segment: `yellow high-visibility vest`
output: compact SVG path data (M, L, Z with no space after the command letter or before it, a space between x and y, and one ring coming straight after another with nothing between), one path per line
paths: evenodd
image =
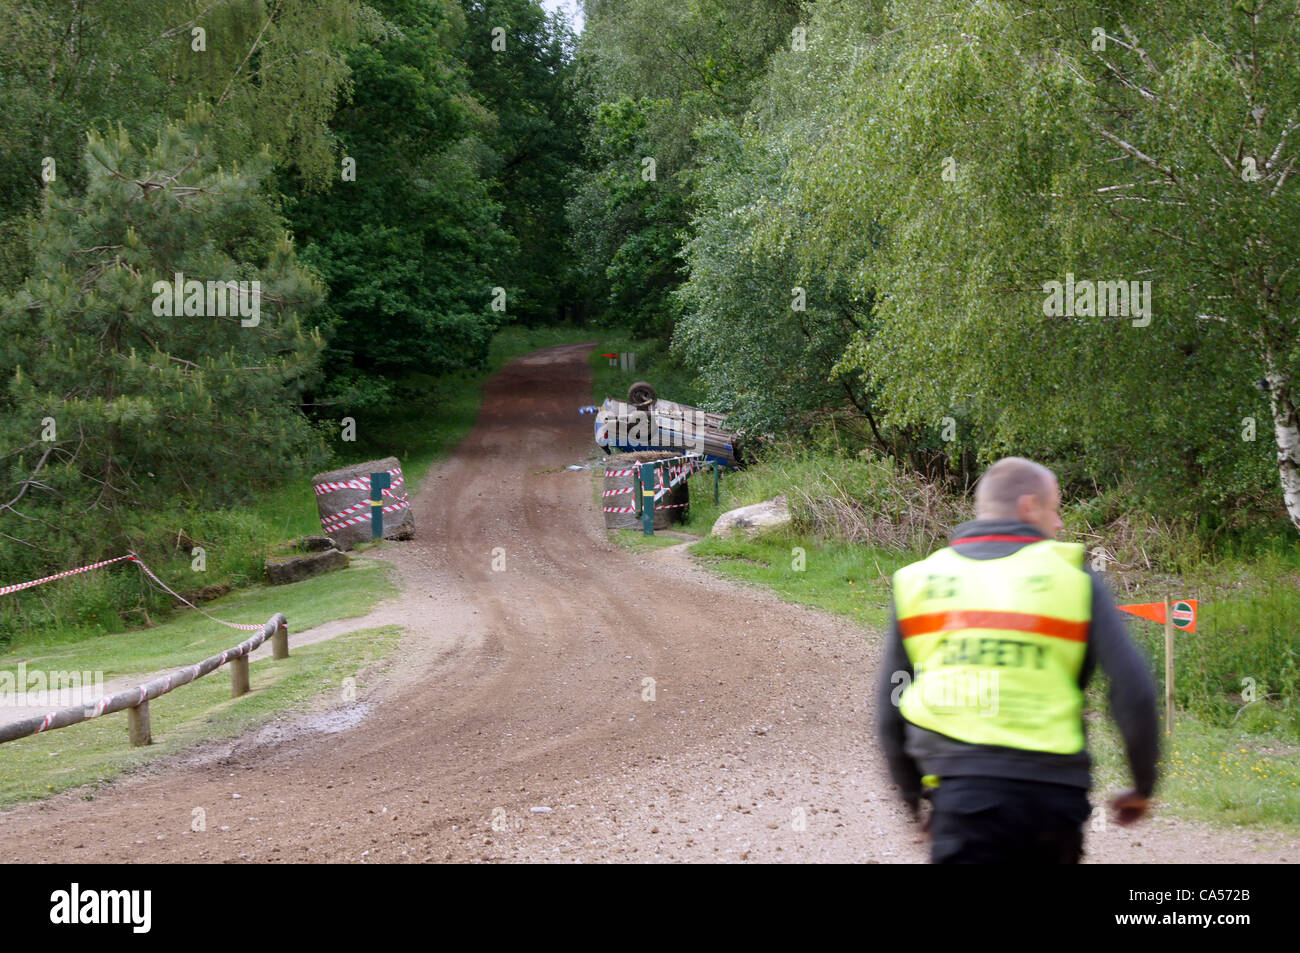
M1082 722L1083 693L1077 681L1085 658L1091 611L1091 579L1083 570L1083 546L1046 540L1027 544L1010 556L979 560L960 555L960 542L894 574L894 596L899 627L915 676L899 698L901 715L914 724L964 742L1064 754L1080 752L1085 744Z

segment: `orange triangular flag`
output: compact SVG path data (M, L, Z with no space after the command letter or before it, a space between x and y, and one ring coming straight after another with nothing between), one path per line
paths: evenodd
M1162 624L1166 621L1164 602L1153 603L1121 605L1116 607L1120 610Z

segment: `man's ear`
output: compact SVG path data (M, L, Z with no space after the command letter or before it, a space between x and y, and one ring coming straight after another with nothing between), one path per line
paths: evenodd
M1016 511L1018 519L1022 522L1033 523L1038 514L1038 502L1035 496L1028 494L1024 494L1019 497L1017 501Z

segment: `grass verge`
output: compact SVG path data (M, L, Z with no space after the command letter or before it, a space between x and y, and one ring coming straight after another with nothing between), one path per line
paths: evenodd
M1202 567L1199 573L1178 583L1203 594L1198 634L1178 633L1175 734L1163 747L1158 811L1220 825L1300 827L1300 751L1294 695L1294 629L1280 622L1295 596L1294 565L1289 559L1254 561L1252 575L1237 561ZM713 503L712 475L706 472L691 477L691 506L682 530L702 537L690 552L709 569L738 582L766 587L783 599L832 611L880 633L888 622L893 572L925 553L816 536L801 525L752 540L715 538L707 535L720 512L783 494L794 498L828 476L845 486L854 477L816 466L818 461L783 458L723 477L718 505ZM1095 759L1095 783L1102 792L1132 785L1121 741L1108 713L1105 680L1098 676L1089 691L1090 747ZM1134 620L1129 629L1149 659L1159 695L1163 699L1163 634L1159 627ZM902 525L883 509L905 495L863 485L851 492L888 525ZM1250 678L1258 700L1251 704L1241 696L1241 678Z
M0 772L0 805L53 794L83 784L100 783L200 741L233 736L300 707L322 692L341 689L345 677L355 678L393 649L400 631L395 627L366 630L295 648L293 635L327 621L363 616L378 602L396 593L389 564L371 559L355 560L347 569L286 586L260 586L214 601L208 610L218 618L238 622L261 622L282 611L290 623L290 658L251 662L252 691L238 699L229 698L229 680L224 668L149 703L155 745L131 749L126 738L126 714L120 713L5 744ZM191 664L231 646L248 636L189 612L153 629L70 642L57 639L29 645L24 653L0 656L0 668L12 670L21 660L28 668L101 672L104 679L146 675Z
M291 548L293 539L321 533L316 500L308 472L286 482L260 487L241 505L215 509L188 506L182 498L163 499L157 512L141 513L136 546L148 565L169 585L192 601L212 598L213 590L241 589L264 581L263 562L266 555ZM416 374L394 385L395 398L382 406L353 411L356 442L342 442L340 428L333 428L333 468L391 455L399 457L409 486L417 486L431 465L457 445L473 426L481 404L483 383L509 360L543 347L595 339L599 333L574 327L536 328L506 327L494 337L484 369L440 378ZM173 599L159 592L130 563L119 564L0 598L0 651L24 654L49 641L74 641L128 633L169 617ZM123 552L96 552L87 561L120 556ZM0 576L0 584L25 581Z
M1277 735L1274 722L1250 723L1242 719L1227 727L1213 724L1187 710L1178 711L1173 738L1163 741L1157 812L1195 819L1215 825L1264 826L1300 830L1300 746ZM691 547L691 553L712 570L736 581L768 587L784 600L818 607L850 618L879 634L887 623L891 594L890 575L914 558L859 545L813 541L775 534L754 541L707 538ZM1094 779L1097 791L1116 791L1132 785L1121 739L1108 714L1105 681L1096 678L1088 693L1089 723L1089 746L1095 760ZM1162 667L1152 664L1153 673L1162 675Z
M368 671L395 648L401 631L397 626L362 630L291 650L289 659L256 661L250 666L252 691L236 699L229 698L229 684L224 669L150 702L153 745L137 748L129 747L125 712L7 743L0 773L0 806L50 796L71 788L87 786L82 799L92 800L99 785L198 743L231 738L295 711L306 710L317 697L334 692L341 701L345 679L354 679L358 696L368 684Z

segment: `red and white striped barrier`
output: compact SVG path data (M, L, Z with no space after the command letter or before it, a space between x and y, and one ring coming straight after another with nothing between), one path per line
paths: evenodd
M348 519L341 519L341 513L322 520L322 526L328 533L348 526L370 522L372 518L371 507L368 501L364 505L365 512ZM381 509L386 514L408 508L410 504L406 501L399 501Z
M31 588L44 583L86 572L124 560L134 558L132 554L94 563L87 566L59 573L39 579L3 587L0 587L0 595L3 595Z
M345 482L328 482L314 485L314 490L317 495L322 495L342 489L353 489L367 491L371 489L369 475ZM391 484L394 489L403 484L404 480L400 466L386 471L393 478Z
M212 621L236 629L250 631L261 629L260 625L230 623L216 618L182 597L159 579L135 553L131 552L123 556L97 562L84 567L59 573L39 579L0 588L0 596L23 590L48 582L86 572L125 560L133 561L146 576L179 601L201 613Z
M372 516L372 503L368 498L328 516L321 517L322 530L327 534L354 525L371 522ZM382 513L390 513L409 507L409 501L399 499L396 490L405 484L400 466L385 471L391 476L391 487L382 491L382 497L392 498L395 502L383 508ZM345 489L373 492L369 475L345 482L327 482L313 485L317 496Z
M354 513L364 510L369 510L373 505L371 501L367 499L334 514L328 517L321 518L323 525L335 522ZM404 502L399 500L396 494L388 490L384 490L383 495L390 498L399 503Z
M653 507L655 511L684 507L690 505L685 503L660 505L659 501L673 488L693 474L703 469L707 464L702 456L686 455L657 461L646 461L654 463L656 481ZM633 476L639 474L639 467L612 470L607 468L604 472L605 477ZM640 512L636 507L603 506L603 512L624 514ZM606 498L635 492L635 487L628 487L610 490L602 490L602 497Z

